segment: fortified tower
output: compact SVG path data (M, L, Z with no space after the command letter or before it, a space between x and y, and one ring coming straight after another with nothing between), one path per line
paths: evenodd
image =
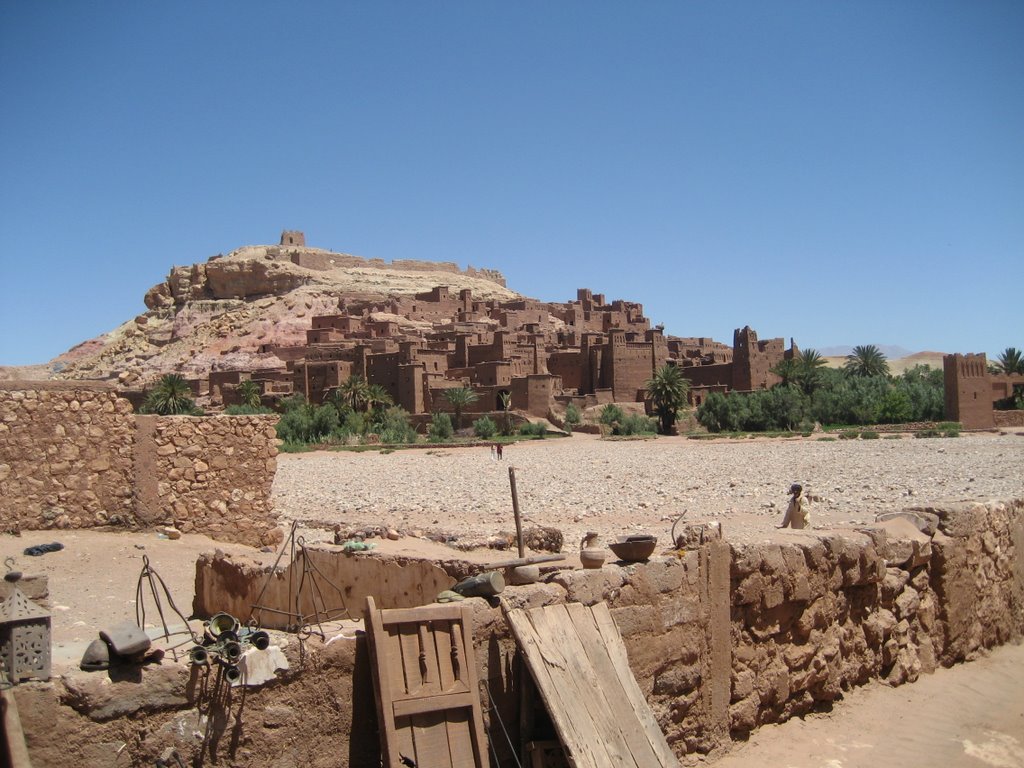
M286 230L281 233L280 245L285 246L305 247L306 243L304 234L302 231L290 230Z
M994 427L992 384L988 371L986 354L960 354L944 355L943 360L945 400L945 415L948 420L960 422L965 429L984 429Z

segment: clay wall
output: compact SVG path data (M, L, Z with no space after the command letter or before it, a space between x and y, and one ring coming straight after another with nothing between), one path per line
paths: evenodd
M524 411L534 416L545 417L551 409L554 403L554 393L561 389L561 381L557 377L545 374L533 374L515 378L511 381L512 406L514 410Z
M278 542L280 535L271 499L272 484L276 468L276 416L165 417L140 415L134 441L136 476L136 515L140 524L152 526L170 522L181 531L203 533L216 539L260 546Z
M740 391L750 391L770 388L782 380L769 370L783 360L785 356L784 340L780 338L759 341L756 333L748 326L734 331L733 358L733 374L732 389Z
M546 363L549 373L561 378L563 382L563 387L580 392L583 388L583 359L579 349L573 350L562 350L548 353Z
M0 382L0 514L5 529L86 528L105 524L131 526L135 523L132 489L133 468L132 449L136 419L129 401L119 397L110 386L92 383Z
M959 422L966 429L986 429L994 427L992 388L988 371L986 354L946 355L943 359L945 403L945 415L948 420Z

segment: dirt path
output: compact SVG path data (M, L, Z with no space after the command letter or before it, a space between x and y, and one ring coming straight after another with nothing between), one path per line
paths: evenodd
M943 768L1024 768L1024 645L1005 645L980 659L923 676L915 683L894 688L878 683L849 693L830 713L813 715L776 726L762 727L724 758L709 763L716 768L747 768L751 766L769 766L773 768L883 768L887 766Z

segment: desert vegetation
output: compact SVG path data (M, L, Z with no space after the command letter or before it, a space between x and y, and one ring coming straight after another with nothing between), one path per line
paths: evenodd
M744 394L724 395L713 392L697 410L696 417L700 424L712 432L755 431L810 431L816 423L827 426L843 425L852 426L939 421L944 415L943 371L920 364L898 376L889 376L886 358L873 344L855 348L842 370L826 369L820 356L815 350L806 350L796 359L787 359L772 369L783 381L770 389Z

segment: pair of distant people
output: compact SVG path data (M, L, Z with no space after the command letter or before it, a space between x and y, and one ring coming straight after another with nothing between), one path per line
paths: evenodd
M499 443L491 444L491 459L500 461L503 460L503 445Z

